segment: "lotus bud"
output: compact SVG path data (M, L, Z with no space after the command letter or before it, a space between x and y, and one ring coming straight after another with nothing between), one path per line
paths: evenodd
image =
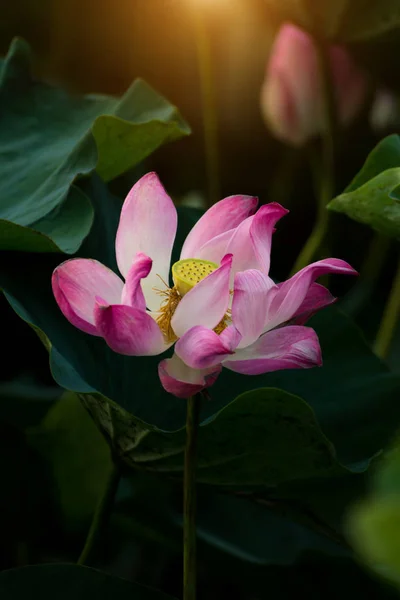
M324 109L323 86L317 48L313 39L308 33L291 24L284 24L277 34L268 63L266 76L261 93L261 108L263 117L270 130L278 139L294 146L302 146L310 139L322 133L324 129ZM362 106L367 91L367 80L365 74L354 62L347 50L341 46L333 45L329 48L329 60L339 123L346 127L354 118Z

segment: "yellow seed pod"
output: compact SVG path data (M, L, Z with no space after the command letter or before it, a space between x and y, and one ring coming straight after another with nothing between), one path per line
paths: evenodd
M172 277L176 288L180 295L183 296L189 291L198 283L207 276L214 272L218 268L217 264L210 261L195 259L186 259L176 262L172 267Z

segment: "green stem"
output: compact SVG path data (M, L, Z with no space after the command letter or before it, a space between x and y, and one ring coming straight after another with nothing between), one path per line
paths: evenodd
M206 169L208 188L208 202L210 206L219 200L220 193L219 172L218 127L218 120L216 98L214 86L214 80L212 64L212 54L210 42L205 19L200 6L196 6L195 3L192 7L199 75L202 107L204 142Z
M292 270L292 274L307 266L320 251L328 231L329 221L329 212L326 208L334 193L334 139L336 124L336 106L328 48L325 42L315 40L315 45L317 49L320 67L320 76L324 126L321 134L322 150L320 160L312 162L312 168L318 191L318 201L316 221L312 232L297 259Z
M184 568L183 591L183 600L195 600L196 596L196 482L197 448L200 406L201 400L200 395L195 395L188 399L187 408L186 433L186 441L184 471L184 513L183 518L184 540Z
M388 356L395 331L399 321L400 315L400 259L399 261L391 291L386 305L384 311L380 326L375 343L374 350L377 355L384 359Z
M104 492L99 500L93 516L91 524L85 543L84 547L77 561L78 566L86 564L87 560L100 533L108 521L112 508L114 500L121 474L119 468L115 465L113 465L111 472L107 481Z

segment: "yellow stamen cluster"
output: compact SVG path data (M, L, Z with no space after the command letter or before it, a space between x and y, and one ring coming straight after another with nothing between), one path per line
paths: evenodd
M176 262L172 267L172 277L176 288L182 297L193 288L198 283L203 279L218 269L218 265L210 261L195 259L187 259Z
M174 264L172 268L172 274L174 285L171 289L162 279L165 289L154 288L158 294L164 297L156 321L160 328L167 342L174 342L177 337L171 326L171 321L177 307L183 296L198 283L217 269L218 265L209 261L194 259L185 259ZM214 330L218 335L226 328L231 317L229 309L223 318Z

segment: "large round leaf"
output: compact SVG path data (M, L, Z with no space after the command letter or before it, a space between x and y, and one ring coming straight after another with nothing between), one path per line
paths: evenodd
M337 461L333 447L320 430L313 413L309 406L299 398L281 390L271 389L261 389L243 394L200 427L199 436L198 481L227 488L247 488L277 486L283 482L320 477L338 476L347 472ZM157 472L181 476L183 469L183 453L185 442L185 431L166 433L146 426L114 404L87 394L82 400L97 423L111 443L116 453L131 466Z
M88 527L99 499L103 493L111 472L112 464L109 448L99 431L75 394L67 392L49 411L41 423L27 432L27 441L47 462L53 475L54 482L53 489L55 493L54 503L63 517L63 526L70 533L83 525Z
M93 221L93 208L88 198L75 184L77 178L96 170L103 179L110 180L136 165L164 143L189 134L189 129L175 108L142 81L136 81L120 99L97 95L78 97L34 79L31 73L30 50L26 43L18 39L13 42L8 55L0 66L0 249L51 252L62 250L67 253L75 252L89 232Z

